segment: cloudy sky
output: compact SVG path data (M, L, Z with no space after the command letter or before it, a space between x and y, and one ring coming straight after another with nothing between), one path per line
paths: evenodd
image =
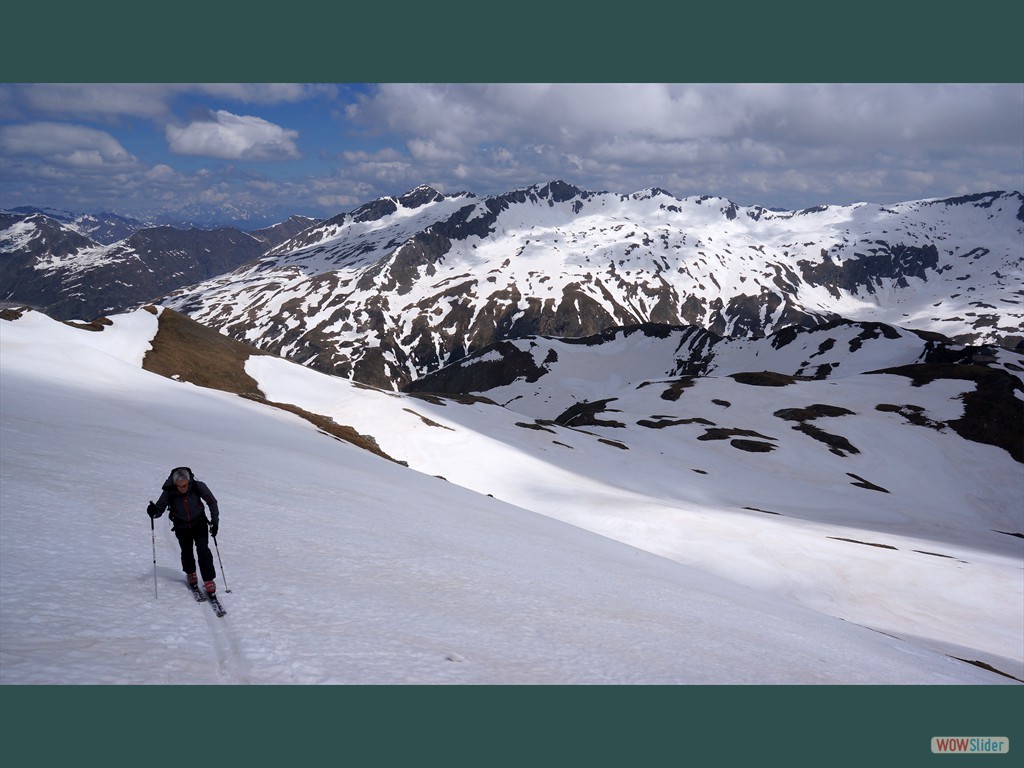
M582 188L626 193L657 186L675 195L720 195L740 204L795 209L821 204L879 203L998 190L1024 190L1024 84L726 84L538 84L58 84L0 83L0 209L28 205L84 212L110 211L142 217L196 205L252 209L273 217L299 213L316 217L331 216L383 195L398 195L422 183L444 192L470 191L482 197L560 178Z

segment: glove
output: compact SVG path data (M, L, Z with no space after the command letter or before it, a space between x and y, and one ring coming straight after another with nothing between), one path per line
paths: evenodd
M160 513L154 502L150 501L147 508L147 514L152 518L157 517Z
M210 525L210 532L212 537L216 538L218 531L219 523L215 522Z

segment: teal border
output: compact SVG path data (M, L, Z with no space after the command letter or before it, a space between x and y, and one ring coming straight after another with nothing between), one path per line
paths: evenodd
M148 9L124 0L74 4L55 1L44 6L18 2L3 11L4 42L0 49L0 79L5 82L389 82L630 82L1014 82L1024 80L1024 59L1019 54L1023 12L1003 5L950 7L917 0L899 2L872 0L841 4L795 0L779 4L737 0L727 3L668 4L648 1L608 6L523 0L513 3L482 3L465 0L397 5L366 3L325 4L302 0L270 5L184 1Z
M9 687L0 688L5 727L5 753L45 765L66 758L99 758L108 766L178 767L193 761L209 765L279 765L610 766L694 765L699 766L828 766L972 764L1003 765L1001 756L932 755L931 738L937 736L1008 736L1011 754L1024 749L1024 723L1020 717L1024 686L852 687L462 686L242 687Z
M396 82L667 82L1024 82L1024 59L1018 54L1022 12L966 5L950 10L930 2L837 4L816 2L697 4L634 3L608 7L592 4L450 2L409 6L350 3L331 8L303 1L271 6L185 1L151 8L132 2L18 4L4 10L4 44L0 48L0 79L4 82ZM179 766L184 763L273 765L308 764L492 766L805 765L1003 765L1005 758L931 755L930 738L945 735L1009 736L1012 754L1024 750L1024 685L936 687L303 687L180 687L0 686L5 754L39 764L96 757L108 765Z

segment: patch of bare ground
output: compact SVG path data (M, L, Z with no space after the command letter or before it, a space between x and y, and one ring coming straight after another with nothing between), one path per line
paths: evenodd
M403 408L403 411L407 412L419 418L425 425L445 429L451 431L456 431L450 427L443 425L424 416L409 408Z
M775 450L776 446L770 443L760 441L743 439L734 439L730 441L730 445L737 449L755 453L758 452L769 452Z
M177 312L164 308L159 314L158 330L143 361L143 369L172 379L239 395L247 399L290 412L304 418L326 434L354 445L396 463L406 464L386 454L371 436L359 434L353 427L339 424L329 417L309 412L295 405L270 401L259 389L257 382L245 372L245 363L251 356L268 354L242 342L232 339L204 326ZM155 313L156 308L146 308Z
M76 321L64 321L65 324L78 329L99 332L108 327L113 325L113 321L105 317L100 317L88 322Z
M714 427L715 423L701 417L678 419L660 417L656 420L652 419L642 419L637 421L638 425L653 429L659 429L671 426L694 424L698 424Z
M897 404L878 404L875 409L881 412L889 412L896 413L903 417L906 421L914 425L926 427L940 431L944 429L946 425L944 423L935 421L928 418L924 415L925 411L923 407L911 404L895 405Z
M796 421L809 421L823 417L836 417L846 415L855 415L854 412L842 407L825 404L814 404L803 408L796 408L782 409L775 411L773 415L782 419Z
M408 391L403 393L410 397L421 399L436 405L447 406L449 401L467 405L475 404L498 405L495 401L487 397L473 394L458 394L423 392Z
M383 451L372 436L361 434L350 426L339 424L329 417L307 411L292 404L270 401L263 397L246 394L241 394L245 398L298 415L313 424L325 434L356 446L388 460L404 466L408 466L407 462L395 459Z
M528 429L548 432L552 434L557 434L555 431L537 422L530 423L522 422L515 422L515 426Z
M255 399L264 398L256 383L244 370L245 363L251 356L267 354L242 342L232 339L177 312L164 308L159 314L158 330L143 361L143 369L177 380L189 382L199 386L251 397Z
M741 372L729 375L738 383L755 386L765 386L778 387L790 385L798 381L802 381L811 380L811 377L798 376L794 376L772 371L762 371L758 372Z
M835 417L847 415L855 415L854 412L842 407L825 404L815 404L802 408L792 408L776 410L773 415L781 419L800 422L793 429L801 432L816 440L829 446L830 452L843 457L850 454L858 454L859 450L844 437L830 433L818 427L807 422L824 417Z
M0 310L0 320L14 321L20 319L24 313L30 308L27 307L8 307Z
M748 452L769 452L778 447L772 443L763 441L775 440L775 438L761 434L752 430L733 428L709 427L704 434L696 438L701 441L724 440L729 439L731 447ZM745 438L760 438L759 440L747 439Z
M567 409L554 420L556 424L568 427L593 426L612 427L622 428L626 426L623 422L616 421L602 420L596 416L607 411L614 412L619 411L607 407L608 403L618 398L609 398L604 400L594 401L585 401L577 403Z
M975 390L963 394L964 416L945 423L965 439L997 447L1007 451L1016 461L1024 463L1024 399L1024 386L1016 376L1004 370L976 364L923 363L874 371L870 373L902 375L911 379L913 386L919 387L939 379L969 380L975 384Z
M733 437L751 437L760 438L764 440L775 440L775 438L761 434L756 431L738 428L729 428L713 427L707 429L704 434L696 438L701 441L724 440Z
M696 377L692 376L684 376L670 383L668 389L664 390L660 397L663 399L671 401L677 401L684 390L693 386L695 382ZM645 382L636 388L640 389L645 386L654 384L655 382ZM665 382L656 382L662 385Z
M885 493L890 493L888 490L880 486L876 485L853 473L845 473L850 477L854 478L856 482L852 482L851 485L858 487Z
M897 550L898 548L892 545L869 542L867 542L849 538L829 536L827 538L835 540L875 547L884 549Z
M859 449L852 445L847 438L827 432L811 424L802 423L792 428L814 439L827 445L831 453L844 457L850 454L860 454Z
M976 666L999 675L1009 678L1018 682L1024 683L1024 680L1023 680L996 668L985 662L977 660L971 660L953 656L949 657L968 664Z
M110 326L114 323L109 319L105 317L99 317L87 323L79 321L62 321L67 325L79 329L93 331L101 331L106 327ZM16 321L22 317L26 311L31 311L32 307L27 306L19 307L7 307L0 310L0 320Z
M960 559L950 555L922 550L912 550L913 552L924 555L948 559L952 559L958 562L963 564L967 564L967 561Z

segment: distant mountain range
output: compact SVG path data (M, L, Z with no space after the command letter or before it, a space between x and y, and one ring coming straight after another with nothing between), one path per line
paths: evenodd
M25 217L40 214L97 243L110 244L128 237L136 231L156 224L148 224L133 218L107 212L92 214L81 214L63 210L25 206L0 211L0 216Z
M234 228L249 232L271 228L281 221L281 217L276 217L264 212L233 207L205 207L197 205L191 205L175 211L155 213L144 218L111 212L84 213L46 207L22 206L0 210L0 214L23 215L42 214L100 244L111 244L124 239L140 229L168 226L180 229L215 229ZM296 215L285 218L307 219L312 223L315 219Z
M617 328L649 324L702 329L713 337L759 339L793 327L811 329L843 321L878 323L940 335L951 344L1024 348L1024 197L1018 192L994 192L889 205L824 206L795 212L742 206L714 196L678 198L656 188L629 194L587 191L556 181L481 199L467 192L447 196L423 185L401 196L381 198L321 223L296 217L270 231L146 229L104 247L48 217L0 215L0 300L37 306L59 318L87 318L156 301L235 338L325 372L386 389L398 389L497 343L532 336L587 337Z
M273 226L247 233L235 228L212 229L184 229L168 226L148 226L112 215L60 217L54 212L20 212L0 213L0 302L33 306L58 319L91 319L103 314L114 313L160 297L177 288L230 271L316 222L299 216ZM124 234L123 239L105 242L116 235Z

